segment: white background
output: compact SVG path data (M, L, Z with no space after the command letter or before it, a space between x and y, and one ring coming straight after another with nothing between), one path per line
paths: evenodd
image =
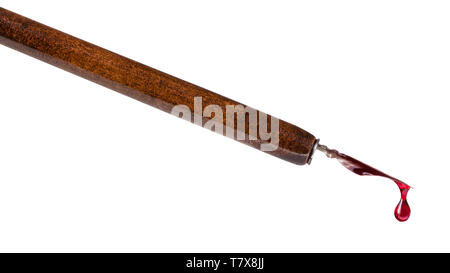
M323 143L362 160L414 186L408 197L413 211L410 220L404 223L395 221L393 211L400 195L394 183L381 178L356 176L318 152L310 166L296 166L237 143L5 47L0 46L0 251L181 252L343 252L450 251L450 207L448 102L450 63L450 3L446 1L132 1L12 1L0 1L1 6L186 80L215 91L302 127L321 139Z

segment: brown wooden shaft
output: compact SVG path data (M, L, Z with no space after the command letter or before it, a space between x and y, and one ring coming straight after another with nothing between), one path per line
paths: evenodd
M173 107L177 105L186 105L192 115L188 119L194 121L194 97L201 97L202 101L201 112L209 105L218 105L223 112L224 135L227 125L234 131L233 137L237 140L260 150L261 144L271 142L258 133L256 139L250 139L250 127L248 113L245 122L245 129L237 126L237 115L233 116L234 122L232 126L228 123L225 115L227 106L243 105L235 101L132 60L39 23L7 10L0 7L0 43L4 45L111 89L167 112L172 112ZM287 122L279 120L279 139L276 150L266 152L270 154L299 165L307 163L311 156L316 139L313 135ZM203 117L200 126L212 118ZM245 134L245 139L236 137L239 132ZM272 117L268 116L268 121L269 132ZM257 130L258 132L261 125L258 118ZM259 117L263 112L258 112Z

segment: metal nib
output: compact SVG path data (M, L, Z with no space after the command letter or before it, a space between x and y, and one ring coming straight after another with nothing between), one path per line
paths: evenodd
M322 152L329 158L337 158L338 151L333 149L329 149L328 147L324 145L318 144L317 149Z

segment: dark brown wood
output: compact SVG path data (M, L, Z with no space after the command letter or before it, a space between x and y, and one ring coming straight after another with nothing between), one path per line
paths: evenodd
M202 97L202 112L207 105L218 105L224 113L223 123L226 130L227 121L225 113L227 105L243 105L235 101L142 64L34 21L0 7L0 43L4 45L58 67L67 71L167 112L171 112L175 105L186 105L192 113L190 120L194 120L194 97ZM316 139L313 135L287 122L279 120L279 141L276 150L266 152L270 154L299 165L307 163L311 156ZM261 144L268 142L258 134L255 140L249 140L249 117L245 122L245 131L237 127L236 116L233 128L235 140L238 132L245 132L245 139L239 141L260 150ZM203 124L211 118L202 118ZM261 127L258 121L257 128ZM268 116L270 122L272 117ZM263 112L258 112L259 116Z

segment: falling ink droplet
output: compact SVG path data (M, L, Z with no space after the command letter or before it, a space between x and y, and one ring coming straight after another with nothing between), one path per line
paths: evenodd
M394 213L395 217L398 221L403 222L409 219L411 212L410 206L407 201L407 195L411 187L405 183L374 168L364 163L345 154L341 153L336 150L332 150L323 145L319 145L318 149L324 152L330 158L335 158L345 167L349 170L359 175L366 176L378 176L387 178L391 180L396 183L400 190L401 198L395 209Z
M407 221L409 217L411 212L410 207L407 201L406 197L409 190L409 186L402 189L400 185L399 186L401 194L401 198L395 209L394 214L397 220L401 222Z

